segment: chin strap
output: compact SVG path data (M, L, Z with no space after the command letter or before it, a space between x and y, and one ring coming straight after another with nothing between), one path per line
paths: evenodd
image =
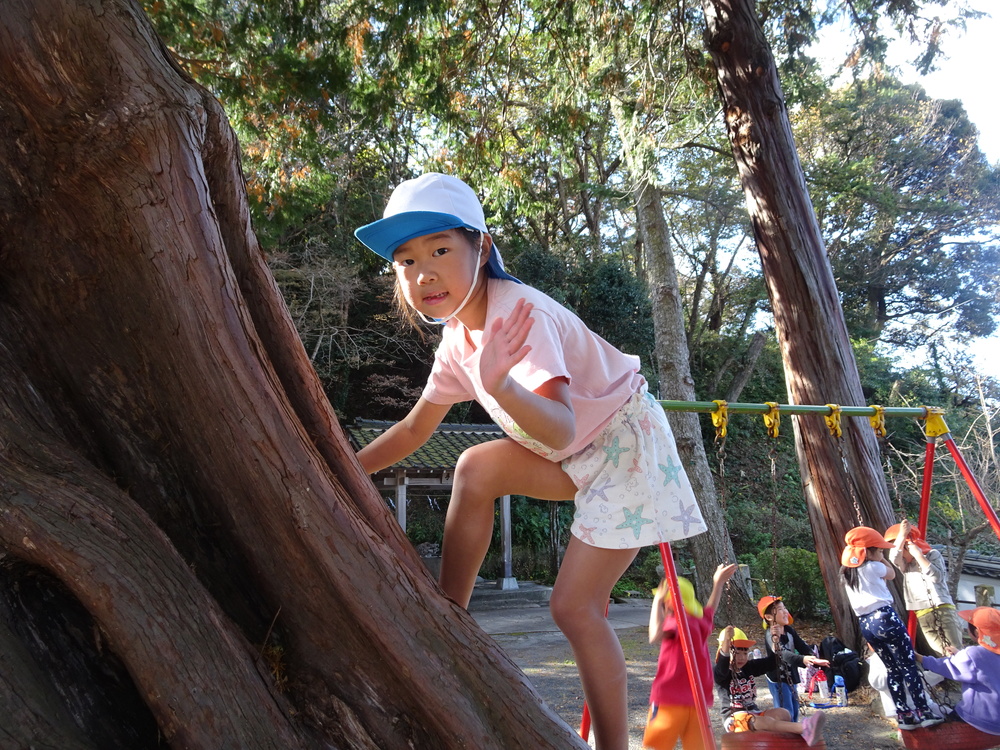
M477 261L471 286L465 297L458 307L450 314L443 318L432 318L425 315L414 307L414 310L421 319L427 323L435 323L443 325L460 313L468 302L476 288L479 272L482 264L478 261L481 259L485 234L481 232L479 250L477 256Z

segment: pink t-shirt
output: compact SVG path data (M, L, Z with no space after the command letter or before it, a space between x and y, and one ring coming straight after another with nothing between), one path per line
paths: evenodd
M644 385L645 380L639 373L639 358L621 352L592 331L573 313L537 289L492 277L488 282L486 331L497 317L508 317L519 299L523 298L534 306L531 314L534 322L526 343L531 347L530 353L510 371L512 378L531 392L553 378L567 377L576 420L576 439L565 449L556 451L527 436L484 390L480 381L478 367L479 351L468 339L464 326L454 318L446 324L431 374L422 394L425 399L435 404L450 404L474 399L480 403L495 422L512 438L534 452L556 463L589 445L623 404Z

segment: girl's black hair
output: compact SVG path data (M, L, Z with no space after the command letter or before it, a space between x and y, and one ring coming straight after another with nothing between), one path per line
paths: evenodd
M866 549L866 557L865 562L854 568L842 565L841 570L841 574L846 584L854 590L858 590L860 581L859 569L870 561L870 551L878 548L870 547Z
M414 309L408 304L403 295L401 287L397 278L394 283L393 298L393 306L400 317L420 334L421 338L424 338L424 327L420 324L423 322ZM465 227L459 227L458 230L469 243L471 249L476 250L480 247L480 231ZM488 269L484 266L483 273L488 273Z
M850 567L841 565L841 575L847 586L854 590L858 589L860 581L859 571L859 567Z

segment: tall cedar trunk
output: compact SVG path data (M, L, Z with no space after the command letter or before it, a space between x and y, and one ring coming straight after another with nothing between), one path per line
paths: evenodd
M5 661L0 682L0 732L12 746L154 747L162 740L184 748L565 748L585 745L540 700L522 674L465 612L442 596L356 462L308 362L251 230L235 139L217 102L176 67L137 4L124 0L5 0L0 32L0 408L0 640Z
M690 365L681 299L660 190L647 183L639 190L636 202L637 221L644 248L652 302L654 331L659 370L660 396L668 400L695 401L696 396ZM689 412L670 412L668 416L675 436L679 453L708 527L706 532L689 540L698 576L699 593L704 600L710 592L715 566L724 561L735 562L735 555L724 511L720 504L707 459L698 414ZM721 623L745 622L756 613L744 589L737 585L729 585L719 607L716 620Z
M856 405L865 403L832 272L797 155L774 60L750 0L703 0L707 23L706 42L715 64L727 129L741 178L768 289L791 403ZM845 532L860 522L882 530L892 523L892 513L875 437L865 418L843 419L843 462L837 445L820 416L794 417L795 440L809 516L835 622L844 639L858 646L861 640L839 574Z

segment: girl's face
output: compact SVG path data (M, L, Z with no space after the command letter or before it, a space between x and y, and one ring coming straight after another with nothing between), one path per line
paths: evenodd
M789 613L783 602L779 601L772 606L766 619L770 622L785 626L789 625Z
M479 247L473 247L460 230L450 229L442 232L417 237L401 245L393 254L393 265L400 288L407 303L416 310L431 318L443 318L454 312L466 297L476 273L476 263L483 267L489 256L489 246L484 242L483 254L479 254ZM458 317L463 320L477 321L485 316L485 273L481 267L476 282L477 288Z
M869 548L867 551L867 559L873 561L880 562L884 561L884 550L881 548Z
M749 659L749 650L745 647L739 647L731 646L731 661L732 665L739 669L745 665Z

